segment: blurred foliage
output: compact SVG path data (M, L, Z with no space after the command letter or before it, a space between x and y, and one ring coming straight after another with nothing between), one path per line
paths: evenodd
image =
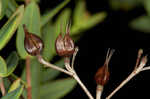
M120 10L121 9L126 11L131 10L136 7L140 5L141 5L141 3L145 0L109 0L109 3L112 8L112 9L116 10Z
M146 14L134 19L130 24L131 27L142 32L149 33L150 33L150 27L149 29L150 21L150 0L143 0L143 3L142 3L145 9L146 13Z
M138 17L134 19L129 24L129 26L136 30L146 33L150 33L150 27L149 29L150 23L150 0L109 0L109 3L112 8L112 9L117 10L121 10L128 11L140 6L141 7L143 7L144 8L146 13L145 14Z
M26 91L26 74L24 66L25 66L24 62L20 63L21 61L25 61L27 57L31 57L31 71L32 99L57 99L61 98L71 91L75 87L76 83L75 79L69 78L59 79L55 80L60 73L58 71L50 69L46 69L37 61L36 57L32 57L25 52L24 45L24 33L22 25L25 24L30 32L35 34L41 37L44 43L44 49L42 55L47 61L51 61L56 54L54 45L56 37L59 35L60 31L61 23L62 25L62 29L65 34L65 28L67 23L72 19L71 35L73 39L77 41L81 36L83 32L93 27L97 24L103 21L106 16L106 12L99 12L93 15L90 14L86 9L86 5L84 0L75 0L75 8L73 12L71 8L67 8L67 4L71 1L69 0L64 0L54 8L50 10L47 9L45 13L43 14L40 13L40 8L38 4L41 0L32 0L27 6L19 5L24 3L24 0L0 0L0 21L7 17L8 19L6 23L1 27L0 32L0 51L2 51L7 45L17 30L16 43L16 51L10 50L6 52L11 54L5 59L0 55L0 75L3 79L6 90L7 91L5 96L1 97L1 99L18 99L22 95L25 99L27 98ZM22 77L17 77L13 72L18 68L19 65L23 70L19 71ZM55 63L53 63L63 68L64 66L63 58ZM15 79L12 83L7 77ZM14 45L10 47L15 47Z

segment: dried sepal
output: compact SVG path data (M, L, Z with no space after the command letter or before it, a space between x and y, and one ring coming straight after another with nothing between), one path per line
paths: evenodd
M29 54L33 56L39 55L43 49L43 46L44 48L43 41L40 39L41 38L36 35L28 32L28 31L25 25L23 25L24 30L25 34L24 45L25 49L28 53Z

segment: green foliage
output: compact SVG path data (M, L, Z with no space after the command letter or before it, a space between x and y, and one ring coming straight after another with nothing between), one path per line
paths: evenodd
M16 9L16 11L9 19L5 25L1 28L0 33L0 42L1 40L0 45L0 50L4 47L11 38L15 32L22 18L24 11L24 6L23 5L19 7L17 11Z
M19 99L20 96L23 90L24 86L23 85L19 85L21 86L19 87L15 90L7 94L0 99Z
M5 61L1 56L0 58L0 77L7 77L8 76L16 69L19 59L16 52L12 52L8 58L7 58L5 63Z
M134 19L130 24L130 25L132 28L142 32L149 33L150 33L150 27L149 29L150 21L150 0L143 0L142 3L147 13L145 14L147 15L143 15L139 17Z
M34 34L39 36L43 41L45 46L42 55L45 60L50 61L56 56L55 45L54 47L56 38L62 30L64 36L67 23L73 18L73 23L71 27L71 35L74 39L75 37L80 38L82 33L87 30L93 27L98 23L103 21L107 14L104 12L99 12L91 16L86 9L86 5L84 0L80 0L76 1L76 6L74 11L73 11L65 6L72 0L65 0L57 6L51 10L47 10L44 14L40 15L40 9L38 3L41 0L30 0L33 1L24 7L17 2L24 2L24 0L0 0L0 18L2 21L5 15L9 20L4 24L0 30L0 50L7 46L7 44L13 36L17 29L16 42L16 46L17 52L13 51L9 51L10 55L5 59L0 56L0 77L2 77L7 93L5 96L1 97L1 99L19 99L20 95L23 95L24 98L27 99L26 91L24 88L24 84L26 87L26 75L25 62L24 62L28 56L30 59L31 78L32 94L32 99L57 99L61 98L71 91L76 85L76 81L70 78L66 78L59 80L55 80L60 73L60 72L49 68L45 68L38 62L37 58L32 56L28 55L24 48L24 31L22 25L25 24L30 32ZM13 73L16 69L18 64L23 72L20 72L22 78L19 78L12 83L9 81L8 76L16 79L18 77ZM58 66L62 68L64 67L64 60L62 59L54 63ZM19 63L20 60L23 63ZM56 18L56 14L58 15Z
M67 93L72 90L74 86L71 86L76 84L76 81L75 80L71 78L66 78L68 79L65 79L53 81L49 83L44 84L41 86L40 97L42 99L58 99L63 96ZM66 85L68 86L63 86ZM48 90L45 90L46 89Z
M131 10L136 7L140 5L144 0L109 0L109 3L112 8L112 9L116 10L120 10L121 9L126 11Z

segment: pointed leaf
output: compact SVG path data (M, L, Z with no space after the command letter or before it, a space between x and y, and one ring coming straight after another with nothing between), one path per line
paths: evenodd
M54 25L55 27L55 36L57 37L60 33L60 32L63 32L65 35L66 31L66 27L70 20L71 13L71 9L67 8L66 9L62 11L60 15L58 17ZM61 24L62 26L62 31L61 30ZM56 39L56 38L55 37L55 39Z
M67 78L67 79L58 80L45 84L41 86L40 95L41 95L40 98L43 99L59 99L64 96L68 93L75 87L76 83L76 81L75 80L71 78Z
M7 17L7 18L11 17L14 12L15 12L18 7L18 5L15 0L9 0L8 5L8 6L5 13Z
M149 16L150 14L150 0L144 0L144 6L148 14Z
M4 77L7 72L7 67L4 59L0 56L0 77Z
M150 17L146 16L142 16L138 18L137 18L130 23L130 26L135 29L143 32L150 32L150 27L149 29L150 21Z
M63 2L51 11L44 14L41 18L41 26L43 26L55 16L60 10L68 4L70 0L64 0L64 2Z
M6 94L6 95L1 98L2 99L19 99L20 96L23 90L24 85L23 87L23 85L21 86L15 90L11 92Z
M3 65L1 65L0 66L0 76L2 77L6 77L10 75L15 69L18 63L19 59L16 52L12 52L8 58L7 59L5 64L5 61L4 61L1 56L1 63L2 64L2 59L3 61ZM6 64L7 62L7 66ZM6 67L5 68L5 66L6 66Z
M86 10L85 0L79 0L76 2L76 6L75 6L73 20L74 24L79 24L81 20L84 16L84 14Z
M16 68L18 64L19 60L19 58L16 52L12 52L9 57L8 57L6 61L7 65L7 72L6 76L9 76Z
M49 80L52 80L58 76L61 72L59 71L48 68L47 70L42 72L42 82L45 82ZM55 65L60 67L63 68L64 66L64 59L62 59L58 61L55 63Z
M42 54L43 58L48 61L53 58L54 55L56 54L55 49L55 44L54 46L55 42L56 36L55 34L54 25L53 25L49 23L50 24L46 24L43 29L42 32L42 38L44 45L43 51Z
M40 23L40 12L38 6L35 2L32 2L28 5L27 6L25 10L24 16L21 24L18 29L17 34L16 44L17 50L19 54L21 57L21 58L25 59L28 55L24 47L24 31L22 25L25 24L26 24L27 28L29 31L30 32L38 36L41 36L40 31L40 26L41 28Z
M71 35L77 35L77 34L86 30L93 27L97 24L103 21L106 16L106 13L104 12L97 13L91 16L90 17L86 11L87 15L86 13L85 15L82 19L81 17L80 24L77 24L76 26L76 24L72 26L71 33Z
M12 85L11 85L9 90L8 93L12 92L13 91L19 87L20 85L21 79L18 79L14 81Z
M11 38L15 32L22 18L24 10L24 6L23 5L18 8L18 9L11 17L3 27L1 28L0 33L0 49L1 51L3 47L4 49L4 47Z
M9 0L0 0L0 19L2 19L5 14L6 8L7 10Z

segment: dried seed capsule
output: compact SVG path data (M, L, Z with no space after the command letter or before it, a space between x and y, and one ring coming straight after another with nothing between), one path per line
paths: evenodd
M103 86L108 82L110 73L109 74L108 68L105 64L104 66L100 67L97 72L95 76L96 83L99 85L102 85Z
M29 54L33 56L35 56L41 53L42 50L44 46L43 45L43 41L37 36L31 33L29 33L25 25L23 25L24 30L25 34L25 38L24 43L25 48L28 53Z
M108 65L110 60L115 50L113 48L112 50L108 49L105 62L103 66L99 68L97 72L96 71L95 79L97 84L100 85L104 86L107 82L108 82L110 73L109 74Z
M67 25L67 28L66 33L63 39L61 32L59 35L56 39L55 43L55 47L56 51L59 56L65 56L63 57L71 56L74 52L75 47L74 46L74 42L70 36L70 34L69 36L70 31L68 27Z

